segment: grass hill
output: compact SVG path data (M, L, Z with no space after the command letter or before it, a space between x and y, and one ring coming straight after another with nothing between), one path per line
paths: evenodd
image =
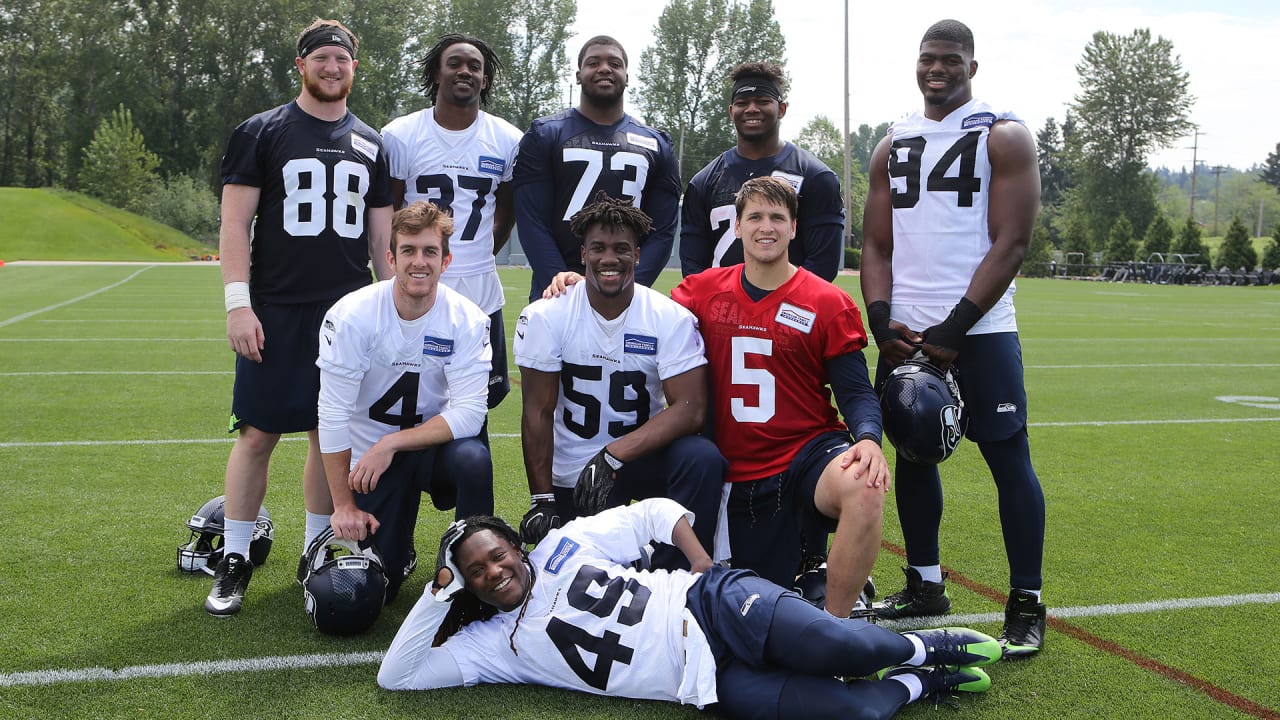
M6 219L0 226L0 261L23 260L168 261L183 261L214 254L218 251L170 227L130 212L112 207L81 194L57 189L0 187L0 216Z

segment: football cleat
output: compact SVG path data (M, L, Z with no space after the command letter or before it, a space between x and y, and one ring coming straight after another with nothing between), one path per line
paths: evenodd
M969 667L990 665L1002 658L1002 648L1000 643L989 635L962 627L948 627L944 628L911 631L902 634L917 636L923 643L927 654L922 665L940 665Z
M407 562L403 571L403 579L407 580L413 573L416 569L418 561L416 550L414 547L410 547Z
M240 610L245 592L252 575L253 564L239 553L231 553L223 556L215 570L213 586L204 604L206 611L215 616L228 616L236 613Z
M936 703L941 701L943 696L953 691L970 692L984 692L990 688L991 682L986 672L976 667L964 667L956 668L945 666L924 667L900 666L886 671L882 676L883 680L908 675L918 678L922 689L921 699L930 698Z
M908 617L941 615L950 611L951 602L944 586L948 573L942 573L942 581L937 583L924 581L917 570L909 566L902 569L906 575L906 586L900 591L887 596L872 607L876 615L883 619L894 619Z
M1004 656L1008 658L1025 658L1036 654L1043 646L1047 617L1046 606L1038 601L1034 594L1019 590L1013 590L1010 595L1006 605L1004 626L998 640L1004 649Z

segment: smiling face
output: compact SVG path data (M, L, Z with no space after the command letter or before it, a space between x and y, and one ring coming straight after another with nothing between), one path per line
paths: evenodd
M795 235L797 223L786 206L773 203L759 197L750 197L745 203L737 219L738 234L742 240L744 255L751 261L766 266L788 262L789 243Z
M613 45L596 44L586 47L579 69L576 74L576 78L582 89L582 94L596 104L612 104L620 101L627 86L627 75L626 60L621 49Z
M755 142L778 137L780 130L780 119L785 116L787 104L767 95L736 97L729 108L730 117L740 138L751 142Z
M972 98L971 79L977 70L977 63L972 58L972 53L965 50L961 44L948 41L932 40L921 43L916 72L918 85L926 102L926 115L932 119L940 119Z
M600 223L589 227L583 241L582 260L586 270L586 280L589 291L603 298L626 297L634 288L634 272L639 253L636 235L630 228L619 226L606 227Z
M388 259L395 273L395 294L416 304L434 299L440 276L451 262L451 255L446 252L439 232L435 227L429 226L416 233L397 232L393 234L392 247L388 252Z
M453 555L455 563L462 574L465 587L481 601L504 612L518 608L524 600L530 588L531 576L520 550L491 530L485 529L470 535L454 548Z
M487 87L488 81L484 73L484 58L480 50L470 43L459 42L449 46L443 51L440 70L436 74L435 81L438 87L436 101L462 106L480 103L482 91Z
M303 78L304 91L316 100L322 102L337 102L345 100L349 94L354 80L354 73L357 63L346 49L335 45L319 47L307 54L306 58L295 58L295 64Z

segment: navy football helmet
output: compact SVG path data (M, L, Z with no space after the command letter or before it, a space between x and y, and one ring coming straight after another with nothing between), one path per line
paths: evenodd
M918 356L894 368L880 389L880 399L885 433L900 457L912 462L924 464L939 464L954 452L965 432L968 421L953 367L943 372L925 358Z
M310 544L304 557L306 570L303 581L304 607L317 629L327 634L348 635L364 632L375 623L384 605L388 583L381 557L374 546L363 547L356 541L335 538L331 529L327 529Z
M223 554L225 526L225 496L220 495L204 504L186 523L191 532L187 543L177 547L177 566L180 571L188 573L202 572L214 576L215 569ZM273 542L274 530L270 513L263 505L259 510L251 539L249 560L255 567L265 563Z

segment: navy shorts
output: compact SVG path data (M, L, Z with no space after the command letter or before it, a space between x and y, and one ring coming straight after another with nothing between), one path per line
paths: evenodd
M735 660L759 667L765 665L765 649L776 605L782 596L795 594L746 570L713 566L704 572L687 593L686 605L704 633L718 664L722 666Z
M787 587L792 586L801 566L804 552L824 553L826 548L802 548L802 538L834 531L837 521L820 513L814 504L814 496L820 476L832 459L852 446L847 432L827 432L813 438L796 454L787 470L781 474L757 480L732 483L727 508L729 538L733 567L752 570L766 580Z
M490 343L492 351L492 363L488 386L487 408L491 409L496 408L510 392L510 383L508 369L507 347L502 308L490 315Z
M281 434L314 430L318 424L317 407L321 373L317 366L319 329L325 315L336 299L313 303L290 304L255 303L253 308L262 326L265 339L261 364L237 355L231 417L227 432L234 432L247 425L268 433Z

